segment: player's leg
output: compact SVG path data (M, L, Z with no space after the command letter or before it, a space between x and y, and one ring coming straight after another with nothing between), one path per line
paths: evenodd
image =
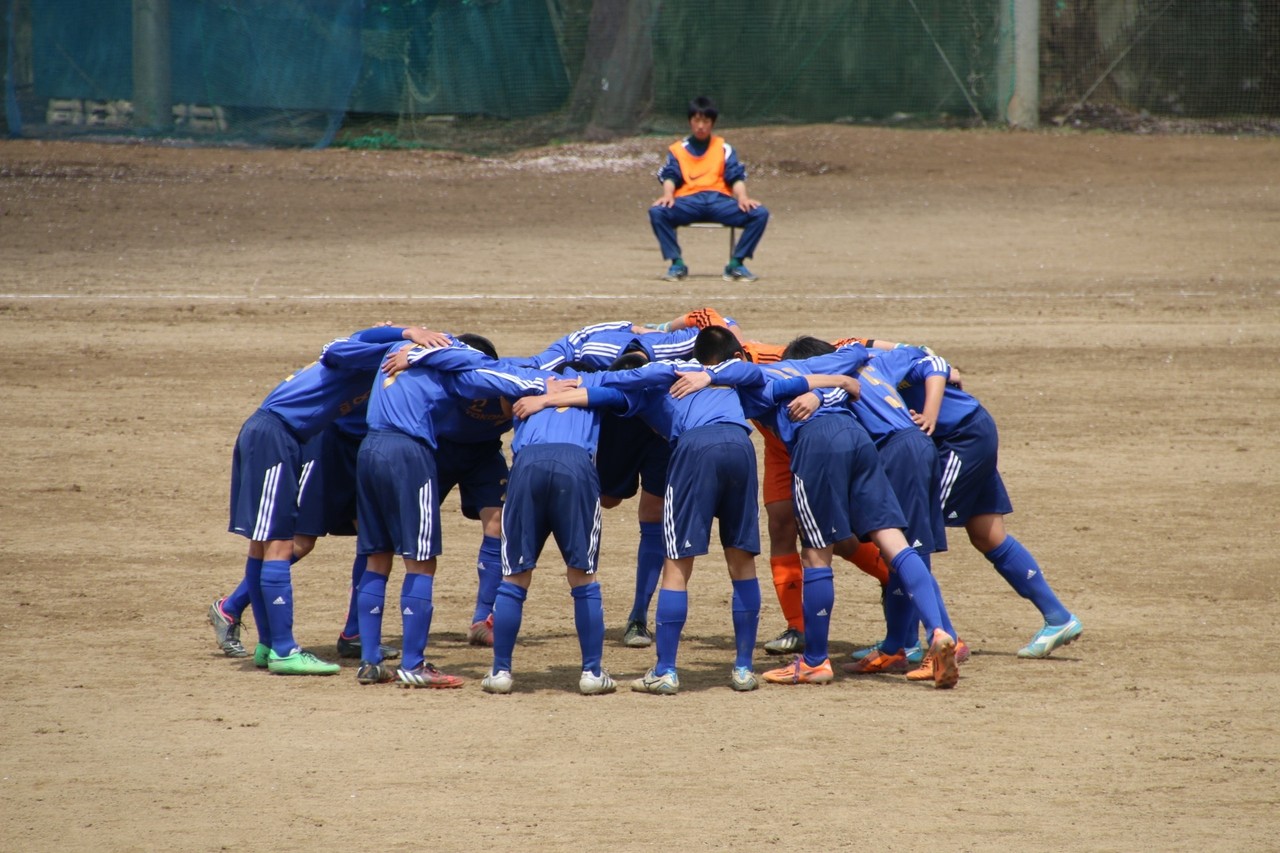
M477 580L477 594L471 625L467 635L470 645L493 646L493 609L498 587L502 580L501 565L501 505L481 507L479 514L482 530L482 539L476 560Z
M954 687L959 678L955 658L955 637L943 629L939 590L925 564L916 551L911 547L901 529L887 528L871 532L871 537L890 564L891 575L897 574L925 626L930 643L927 657L935 686L939 688Z
M394 554L388 550L383 552L365 555L365 569L355 584L356 600L354 607L357 622L354 634L361 638L361 662L357 671L357 681L362 684L386 683L396 679L395 670L384 663L382 638L383 618L386 608L386 591ZM363 644L368 641L367 651Z
M655 638L656 660L654 666L642 677L633 681L631 687L632 691L672 696L680 689L676 665L681 635L688 613L688 582L692 572L694 556L681 558L665 560L657 596L655 616Z
M735 641L735 657L730 686L736 691L744 692L756 689L758 681L754 671L753 658L758 633L761 596L760 584L756 572L755 554L738 548L725 547L725 555L732 586L732 613Z
M663 258L670 262L670 267L664 277L668 280L680 280L688 274L688 268L683 262L681 250L676 233L676 229L695 221L696 212L686 199L676 199L672 207L653 206L649 208L650 223L654 234L658 241Z
M777 655L797 653L803 649L804 619L802 602L803 584L803 569L797 544L798 534L792 502L792 474L790 468L790 456L783 442L773 432L761 431L764 441L764 469L761 478L762 498L765 505L772 581L786 626L778 635L764 644L765 653Z
M1015 538L1006 532L1002 514L975 515L966 522L966 530L972 543L1019 595L1034 604L1044 618L1044 626L1026 646L1019 650L1018 656L1024 658L1040 658L1049 656L1053 651L1074 641L1083 631L1081 623L1061 602L1049 584L1034 556Z

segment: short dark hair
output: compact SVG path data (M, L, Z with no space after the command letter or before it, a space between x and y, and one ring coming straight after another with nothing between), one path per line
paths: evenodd
M700 95L692 99L688 105L688 113L687 117L691 119L696 115L703 115L714 122L718 117L718 110L714 102L708 97Z
M470 347L479 351L491 358L498 358L497 350L493 343L485 337L474 333L463 333L456 336L456 339Z
M650 362L646 352L642 349L633 349L625 352L612 362L607 369L610 371L619 371L636 369L644 366Z
M581 361L574 360L561 363L552 368L553 372L563 375L567 370L577 374L597 372L595 367Z
M801 335L794 338L786 347L782 356L784 360L803 359L835 352L836 348L829 342L812 336Z
M694 342L694 358L704 365L715 365L736 358L745 358L741 344L730 329L719 325L711 325L700 330Z

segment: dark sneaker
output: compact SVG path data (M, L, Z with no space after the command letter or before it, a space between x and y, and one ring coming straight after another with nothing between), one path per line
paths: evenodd
M373 684L388 683L397 679L395 670L380 663L374 663L362 662L357 672L356 679L359 684Z
M215 638L219 647L227 657L236 658L248 657L250 653L244 647L240 638L241 622L227 615L221 608L226 599L219 599L211 604L208 611L208 620L215 632Z
M784 655L801 653L804 649L804 637L803 633L793 628L788 627L775 638L766 642L763 647L766 653L772 655Z
M663 278L665 281L674 282L682 280L687 277L689 271L687 266L681 263L675 263L670 266Z
M732 282L736 281L747 282L754 282L758 280L758 277L750 272L744 265L729 263L724 269L723 280Z
M345 659L362 659L362 643L359 636L348 638L340 634L336 644L338 656ZM399 658L401 653L399 649L385 644L380 644L380 650L383 660L393 660Z
M630 648L646 648L652 644L652 637L643 621L633 620L628 622L622 638L623 645Z

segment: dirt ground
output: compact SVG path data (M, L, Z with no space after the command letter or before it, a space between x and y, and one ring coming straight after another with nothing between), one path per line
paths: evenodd
M1274 437L1280 397L1280 142L1276 138L886 130L820 126L726 130L752 170L751 191L774 212L748 285L721 282L724 234L687 234L688 282L669 285L645 216L664 139L528 151L496 160L426 152L260 151L0 141L0 419L6 487L0 495L0 625L10 649L0 660L0 849L17 851L244 850L1280 850L1280 454ZM579 697L570 600L553 550L546 553L526 610L514 696L492 697L478 689L490 653L466 646L479 532L448 498L430 657L470 683L447 693L357 686L351 660L333 679L275 678L219 654L204 613L243 571L244 542L226 531L229 460L237 429L271 387L335 336L387 319L489 334L503 354L529 353L589 321L658 321L704 304L722 309L760 340L855 334L928 343L957 364L1002 427L1002 468L1017 510L1008 522L1087 629L1080 642L1040 662L1015 658L1040 621L959 534L934 566L961 634L975 651L954 692L932 691L890 676L840 677L832 686L730 691L729 586L719 559L700 560L692 586L678 697ZM345 610L352 539L328 538L296 570L299 639L330 660ZM636 526L633 501L607 513L601 575L610 627L604 664L623 680L642 674L653 656L618 644L631 593ZM832 649L838 656L880 637L876 585L848 566L838 569ZM761 640L783 627L767 581Z

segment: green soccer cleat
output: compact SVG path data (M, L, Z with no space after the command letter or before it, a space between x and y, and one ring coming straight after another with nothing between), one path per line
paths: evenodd
M325 676L337 674L340 670L340 665L324 662L309 652L297 650L291 654L282 658L273 651L269 651L268 669L272 674L283 675L306 675Z
M269 666L269 661L271 650L269 646L261 642L256 645L253 657L255 667L261 669L267 669Z
M1045 625L1033 638L1029 644L1018 651L1017 656L1021 658L1046 658L1055 650L1069 644L1079 637L1083 631L1083 625L1073 614L1065 624L1057 626Z

